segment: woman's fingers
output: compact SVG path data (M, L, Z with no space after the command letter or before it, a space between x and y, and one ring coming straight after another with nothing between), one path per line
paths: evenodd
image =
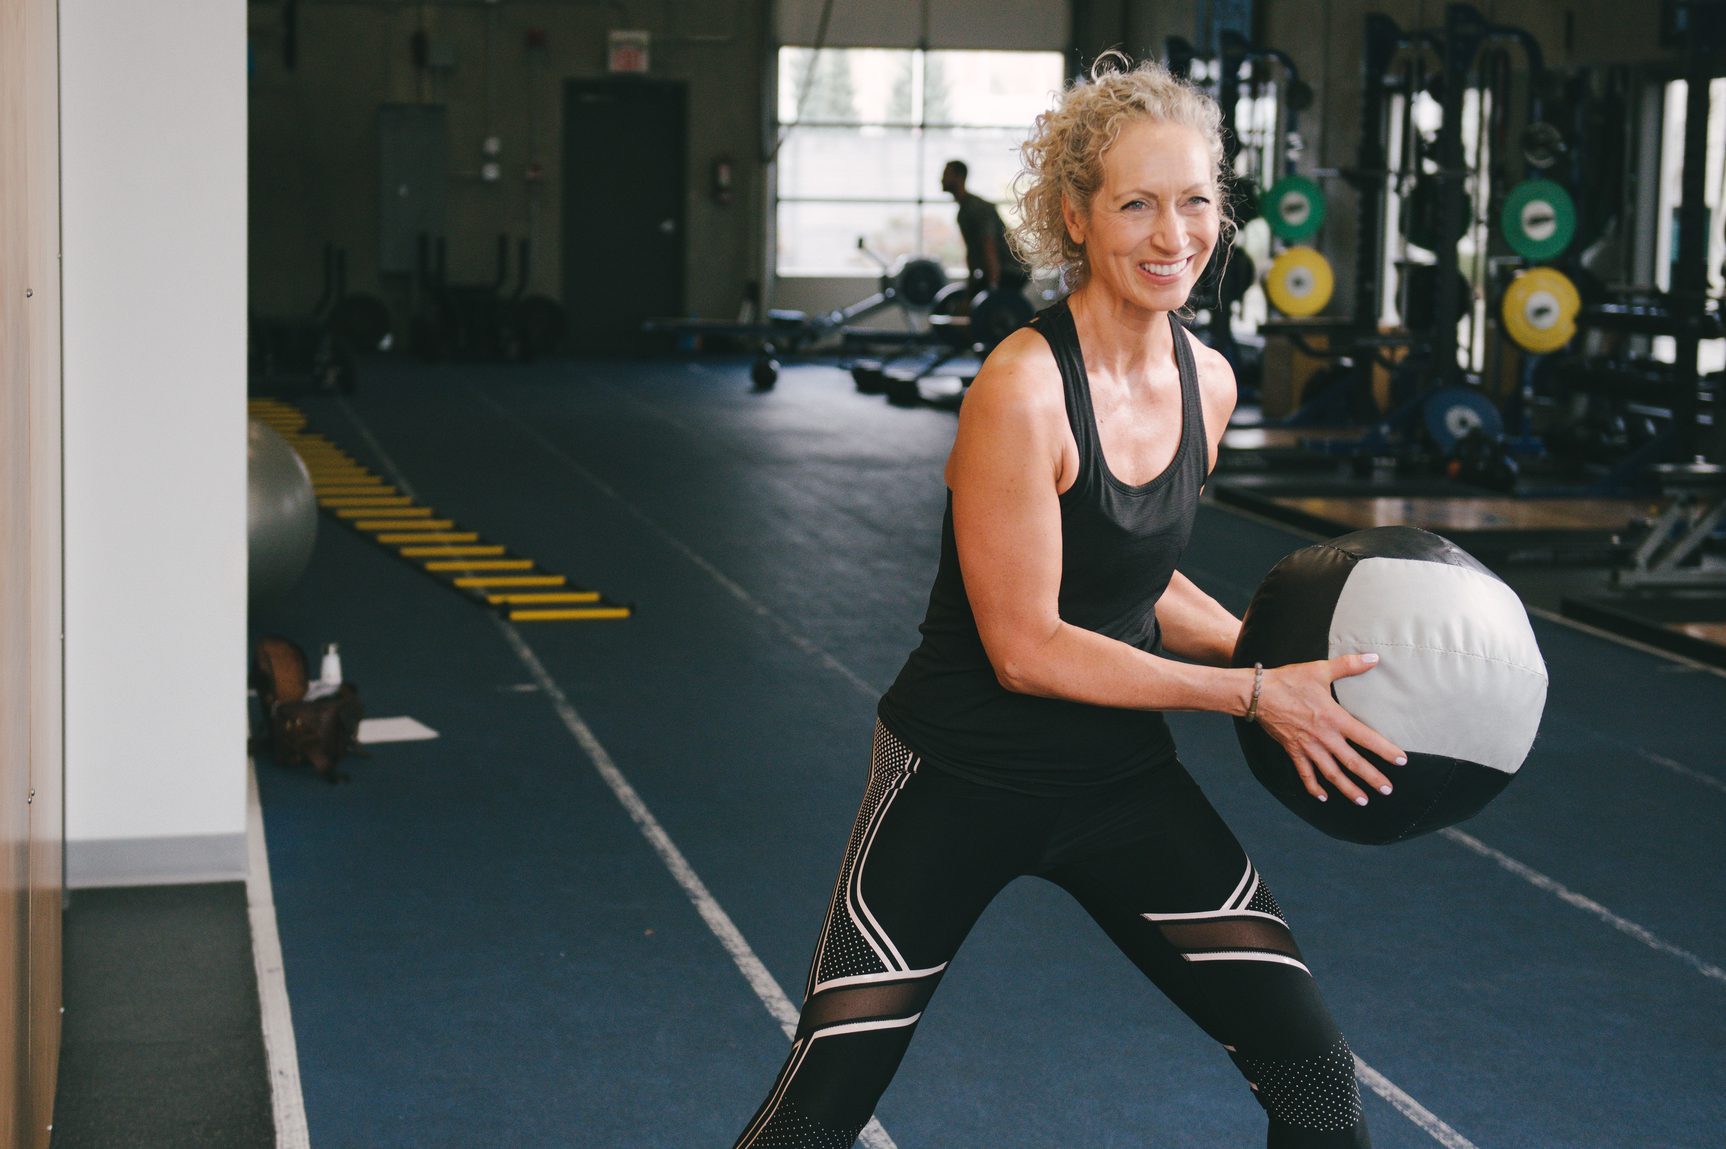
M1293 763L1304 789L1318 801L1328 800L1327 784L1356 805L1366 805L1370 798L1362 784L1384 796L1392 792L1395 782L1362 753L1362 749L1394 765L1406 765L1406 755L1394 742L1348 713L1331 695L1329 684L1336 679L1366 673L1378 663L1377 654L1346 654L1325 661L1286 668L1297 673L1285 681L1296 693L1262 719L1282 744Z
M1358 653L1338 656L1328 660L1332 680L1343 677L1351 677L1370 671L1379 662L1379 655L1375 653Z
M1353 770L1355 762L1365 767L1365 761L1351 748L1347 748L1345 743L1344 749L1339 750L1326 746L1323 753L1315 755L1317 770L1345 799L1357 805L1365 805L1368 801L1367 794L1344 767L1345 763Z
M1407 765L1406 753L1388 738L1351 715L1345 710L1346 721L1343 732L1348 742L1367 750L1383 760L1397 766ZM1389 780L1367 760L1361 759L1368 771L1355 770L1376 788L1388 793Z

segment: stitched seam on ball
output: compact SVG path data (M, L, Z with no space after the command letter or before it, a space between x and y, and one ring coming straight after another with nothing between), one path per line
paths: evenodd
M1411 819L1407 829L1397 835L1393 841L1402 841L1423 832L1418 829L1433 809L1437 807L1447 791L1454 783L1459 773L1459 767L1453 762L1446 775L1443 784L1437 789L1430 802Z
M1393 643L1376 640L1370 640L1362 643L1376 648L1401 649L1434 653L1440 653L1494 663L1515 670L1544 679L1548 677L1543 670L1537 670L1509 660L1473 652L1409 643Z

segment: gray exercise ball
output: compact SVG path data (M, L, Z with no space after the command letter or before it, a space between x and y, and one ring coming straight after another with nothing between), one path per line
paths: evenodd
M248 429L248 588L252 608L282 598L301 577L310 559L317 538L318 507L309 472L299 455L279 433L259 421L251 420Z

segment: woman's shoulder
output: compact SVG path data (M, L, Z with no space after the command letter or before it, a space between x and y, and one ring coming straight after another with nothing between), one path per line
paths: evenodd
M1205 407L1209 421L1224 426L1232 414L1237 400L1237 382L1232 366L1224 355L1204 343L1193 333L1182 326L1182 333L1193 353L1201 402Z
M979 397L990 403L1033 408L1051 403L1064 404L1064 394L1059 368L1048 340L1033 327L1023 327L1011 334L991 352L967 392L966 405Z

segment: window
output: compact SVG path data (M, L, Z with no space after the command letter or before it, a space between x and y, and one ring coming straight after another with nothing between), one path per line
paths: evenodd
M830 276L873 274L879 269L869 253L889 263L901 256L924 255L961 274L966 263L952 200L940 190L940 174L947 160L961 159L969 166L968 190L996 203L1010 226L1014 221L1011 184L1019 169L1019 146L1063 82L1060 52L942 51L784 47L779 54L777 268L781 275Z

